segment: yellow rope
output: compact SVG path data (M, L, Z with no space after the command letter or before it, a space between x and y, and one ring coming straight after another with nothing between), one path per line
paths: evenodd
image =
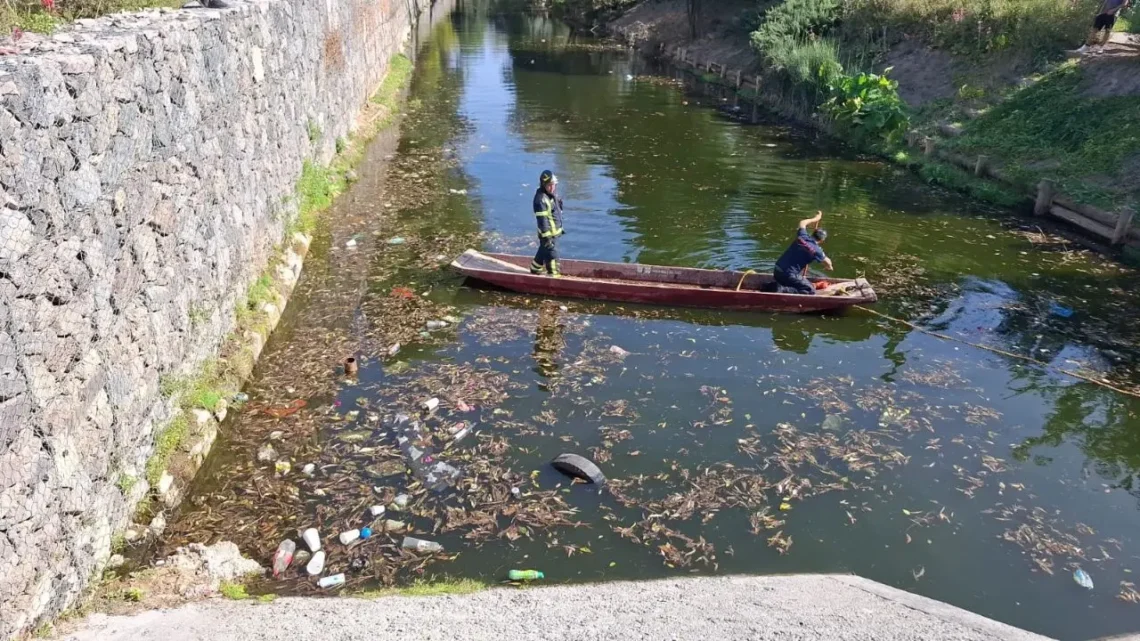
M1018 360L1035 364L1047 369L1087 382L1092 383L1125 395L1140 398L1140 393L1120 388L1105 382L1091 378L1073 371L1060 368L1039 360L1000 349L980 344L929 330L902 319L892 317L860 305L854 305L853 307L876 316L904 325L918 331L937 338L963 344Z
M751 274L757 274L754 270L749 269L742 274L741 278L736 287L736 291L740 291L742 285L746 277Z

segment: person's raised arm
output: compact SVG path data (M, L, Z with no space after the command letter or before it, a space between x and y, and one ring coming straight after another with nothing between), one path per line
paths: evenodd
M805 229L812 225L817 225L821 220L823 215L822 211L817 211L817 214L813 217L809 219L804 219L799 222L798 228Z

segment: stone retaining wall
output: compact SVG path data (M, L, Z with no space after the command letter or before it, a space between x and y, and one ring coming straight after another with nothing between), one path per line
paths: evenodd
M151 11L83 21L53 37L25 37L18 55L0 56L0 577L0 639L9 638L69 606L108 559L114 533L121 531L147 489L143 471L159 430L175 410L160 389L160 378L184 374L211 355L232 326L235 306L265 266L296 212L295 187L305 160L326 161L383 78L389 58L403 48L418 9L415 0L231 0L233 10Z

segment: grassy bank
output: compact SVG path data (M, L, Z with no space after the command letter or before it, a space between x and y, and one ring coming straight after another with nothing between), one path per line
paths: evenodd
M1124 89L1120 95L1098 91L1097 85L1127 85L1128 69L1091 68L1099 59L1083 64L1065 61L1065 52L1082 44L1101 0L783 0L759 5L751 43L784 95L801 115L822 114L825 123L849 141L892 158L901 155L901 133L913 127L935 135L949 123L964 134L945 140L941 148L969 155L986 155L1019 194L1046 177L1057 182L1063 192L1079 201L1113 209L1140 198L1140 92ZM875 74L902 44L919 56L950 58L945 67L966 70L954 78L955 93L916 108L901 103L898 83L929 82L913 69L894 78L892 68ZM1017 199L1007 187L986 188L948 168L924 167L926 179L955 187L1005 206ZM1000 75L1014 67L1031 76L1029 83ZM1133 29L1125 15L1117 29Z
M964 135L943 141L947 149L972 154L985 154L1002 167L1009 180L1028 188L1045 178L1055 181L1062 192L1079 201L1111 209L1140 200L1140 106L1140 96L1099 96L1087 94L1092 80L1086 68L1069 62L1046 74L1032 86L1015 92L977 119L961 123Z

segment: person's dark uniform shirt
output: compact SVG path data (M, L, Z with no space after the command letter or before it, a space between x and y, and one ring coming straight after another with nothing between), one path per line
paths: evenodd
M533 205L539 237L539 246L530 268L531 273L536 274L546 273L556 277L561 275L558 263L559 256L555 240L564 233L562 226L562 202L560 198L552 196L541 187L536 190ZM551 180L556 180L551 173Z
M802 273L803 269L814 262L823 262L827 258L825 253L817 242L804 228L799 228L796 239L781 256L776 263L776 269L790 275L798 275Z
M544 189L540 187L535 194L533 205L540 238L555 238L563 234L562 205L561 199L548 195Z

